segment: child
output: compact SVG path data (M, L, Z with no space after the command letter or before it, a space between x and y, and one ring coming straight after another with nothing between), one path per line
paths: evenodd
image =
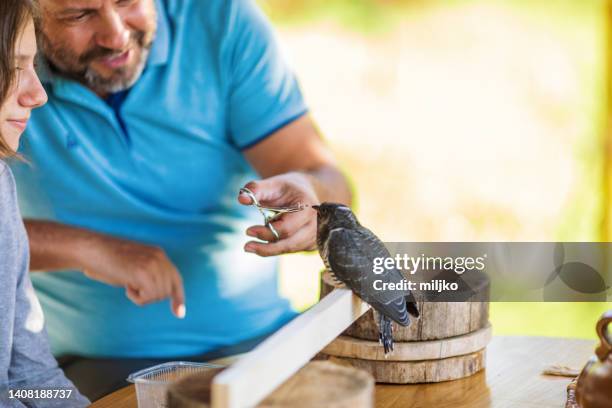
M29 277L29 247L25 229L17 206L15 186L12 174L4 160L14 156L32 109L40 106L46 102L46 96L34 69L34 57L36 53L36 41L34 25L34 8L30 0L0 0L0 7L0 407L83 407L89 403L64 376L50 352L41 308L35 295Z

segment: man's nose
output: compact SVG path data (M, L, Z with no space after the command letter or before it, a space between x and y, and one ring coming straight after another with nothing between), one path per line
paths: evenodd
M126 27L119 13L114 10L111 10L104 14L95 37L97 45L101 46L108 49L117 50L124 50L128 45L130 36L130 32Z
M19 94L18 101L21 106L32 109L42 106L47 102L47 95L35 71L31 70L24 73L19 85Z

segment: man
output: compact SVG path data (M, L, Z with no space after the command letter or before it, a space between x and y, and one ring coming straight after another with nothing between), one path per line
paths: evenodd
M43 81L50 99L46 107L35 112L21 150L32 164L15 166L23 212L31 244L33 272L33 280L46 314L52 345L68 376L92 400L120 385L128 371L171 358L205 359L214 351L270 334L294 315L286 300L278 296L276 266L272 255L314 249L316 230L315 212L309 209L284 216L273 224L280 235L278 243L262 222L247 196L235 197L245 183L261 203L272 205L312 204L324 201L350 202L350 192L307 112L296 79L283 61L268 22L251 0L40 0L42 15ZM171 314L163 299L171 299Z

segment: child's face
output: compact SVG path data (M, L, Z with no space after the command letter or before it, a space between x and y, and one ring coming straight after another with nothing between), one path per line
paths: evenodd
M25 129L31 114L31 110L44 104L47 100L47 96L38 78L34 68L34 59L37 51L35 31L33 22L30 18L19 38L15 47L15 79L4 103L0 109L0 134L11 149L17 150L20 137Z

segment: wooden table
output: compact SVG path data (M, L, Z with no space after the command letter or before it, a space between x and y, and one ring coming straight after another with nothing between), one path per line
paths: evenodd
M571 379L541 375L541 370L550 365L561 365L578 368L582 367L594 351L595 342L586 340L536 337L495 337L487 348L487 369L475 375L461 380L432 384L406 385L376 385L376 408L426 408L430 407L443 408L517 407L526 408L564 408L566 388ZM137 408L134 386L128 386L92 404L93 408Z

